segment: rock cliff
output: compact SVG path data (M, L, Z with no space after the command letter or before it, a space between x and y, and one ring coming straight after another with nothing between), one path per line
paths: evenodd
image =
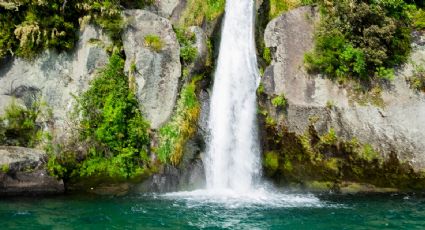
M395 80L391 82L385 82L376 87L369 89L365 92L356 90L351 83L340 84L320 75L309 74L304 67L304 54L312 49L314 44L313 40L315 24L319 19L319 12L314 7L302 7L284 14L270 22L265 31L265 45L270 48L272 55L271 65L267 67L261 81L265 96L261 97L260 102L266 109L266 114L268 121L283 129L300 137L313 130L318 137L331 133L341 142L349 142L355 140L363 144L369 145L385 159L394 157L400 161L406 163L417 172L425 170L425 135L423 131L425 127L425 95L410 88L406 79L412 75L413 67L411 62L398 68ZM420 41L423 36L414 43L411 58L412 62L421 62L425 57L425 47ZM287 100L284 109L272 103L272 99L281 96ZM266 152L274 148L269 145L264 147ZM331 153L321 152L331 157ZM292 143L282 143L288 145ZM291 154L287 152L281 154ZM303 179L301 175L299 180Z

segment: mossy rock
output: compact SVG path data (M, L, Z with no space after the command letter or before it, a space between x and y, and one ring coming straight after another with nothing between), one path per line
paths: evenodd
M383 154L377 151L369 143L361 143L355 139L348 141L338 136L332 128L325 134L319 135L312 124L305 134L301 135L288 131L284 124L271 124L264 121L267 117L263 116L261 121L265 124L262 137L264 156L265 175L270 178L279 186L285 186L296 184L313 191L331 189L338 192L382 192L403 191L419 191L425 189L425 177L423 173L414 171L411 165L406 162L401 162L394 153Z

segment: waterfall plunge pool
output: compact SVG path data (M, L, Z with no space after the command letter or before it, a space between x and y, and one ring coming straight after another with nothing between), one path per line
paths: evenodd
M280 201L276 203L273 197L258 199L251 199L247 196L235 203L229 195L225 200L215 199L220 196L209 195L199 190L200 194L180 193L174 193L163 195L132 195L120 197L96 197L71 195L62 197L36 198L10 198L0 201L0 217L1 229L425 229L425 194L345 195L328 195L286 194L277 195Z

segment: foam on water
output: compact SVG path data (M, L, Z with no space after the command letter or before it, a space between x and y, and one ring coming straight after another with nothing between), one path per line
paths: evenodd
M166 199L181 200L185 201L189 207L209 205L216 205L223 206L227 208L245 208L249 207L268 208L279 208L302 207L323 207L327 205L311 194L289 194L274 192L264 189L256 189L249 193L241 193L228 189L223 190L199 190L180 192L168 193L160 196Z

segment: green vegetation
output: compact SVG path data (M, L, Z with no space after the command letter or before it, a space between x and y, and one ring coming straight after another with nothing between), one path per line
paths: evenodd
M333 109L335 106L335 102L332 100L328 100L326 103L326 108L331 109Z
M287 103L286 99L284 95L280 95L275 97L271 100L272 105L275 107L282 108L286 107Z
M270 19L274 18L278 16L282 13L295 8L299 6L300 2L299 0L270 0L270 6L269 17Z
M264 158L263 163L264 167L268 168L269 169L274 171L278 169L279 165L278 158L279 157L277 153L273 152L266 152Z
M180 94L180 97L177 103L177 109L170 122L164 125L159 131L159 146L156 152L162 162L170 162L174 165L178 165L180 162L183 155L184 147L185 143L196 133L196 125L200 112L200 106L196 94L196 83L202 76L194 78L191 83L183 87Z
M152 0L82 0L78 0L70 2L65 0L15 0L0 3L0 58L11 53L29 59L33 58L41 51L48 48L54 48L60 51L72 49L78 38L77 33L81 25L90 22L98 25L106 31L114 41L119 41L124 23L121 17L122 5L129 7L143 7L147 4L151 4Z
M420 62L422 63L412 63L414 68L413 73L413 75L406 80L410 83L411 88L416 89L414 90L425 92L425 69L424 62Z
M149 48L153 51L156 52L160 52L162 49L164 45L164 43L158 35L154 35L150 34L151 35L146 35L144 39L144 45Z
M393 67L406 61L410 50L411 17L410 16L411 6L401 0L389 1L352 1L348 0L334 1L327 1L321 0L321 5L322 19L315 36L316 42L314 51L304 56L309 70L323 73L332 78L342 78L351 77L355 79L368 80L372 78L390 80L394 77Z
M211 21L216 19L224 12L225 4L225 0L188 0L186 4L186 8L182 14L180 19L180 23L182 26L201 25L204 20Z
M356 184L361 183L371 185L368 187L374 187L377 192L381 188L396 188L403 191L420 190L424 188L425 176L419 172L414 172L411 166L408 163L400 162L394 154L384 157L369 144L360 143L357 139L345 140L337 135L337 133L334 129L330 128L328 132L320 135L316 132L313 123L303 135L298 135L287 130L285 126L281 124L266 124L266 134L263 140L266 147L266 153L263 157L263 163L266 175L281 185L297 185L311 189L312 188L323 190L331 190L339 192L344 192L348 184ZM318 185L313 187L312 183Z
M420 30L424 30L425 28L425 10L423 9L418 9L413 15L413 22L414 28Z
M320 137L320 139L321 143L327 145L331 145L336 144L338 140L335 130L332 128L331 128L328 133L327 133Z
M180 56L182 61L184 65L187 65L195 61L196 57L197 57L198 51L196 47L194 46L196 42L196 38L195 34L190 31L186 28L182 27L174 27L174 30L176 34L178 42L179 42L181 48L180 49Z
M142 116L135 94L129 89L129 79L123 74L124 60L115 52L110 58L109 63L91 83L90 87L78 100L77 116L81 118L78 123L78 138L68 148L63 146L60 154L51 156L48 165L49 170L52 174L65 179L83 177L102 177L120 179L128 179L135 178L149 171L148 165L149 161L148 154L150 142L149 133L149 124Z
M5 115L0 118L0 145L5 145L29 147L33 147L37 144L40 139L41 128L37 125L36 121L40 114L40 110L38 104L36 104L29 108L28 109L13 102L5 109Z
M300 6L306 5L310 5L316 2L316 0L269 0L270 7L269 14L269 20L270 20L289 10L293 9Z
M9 164L5 164L1 166L1 172L6 173L8 173L10 169L10 168Z
M263 55L262 56L265 61L267 65L270 65L272 60L272 57L271 53L270 48L265 47L263 51Z

